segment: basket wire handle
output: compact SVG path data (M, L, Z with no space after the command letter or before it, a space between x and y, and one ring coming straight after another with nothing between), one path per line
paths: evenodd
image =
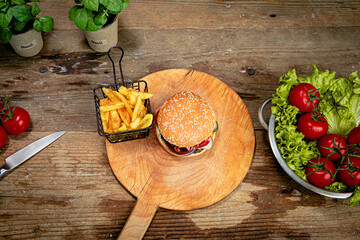
M124 55L124 51L121 47L115 46L111 47L108 51L108 53L107 53L109 58L112 63L112 64L114 79L115 84L117 84L116 72L115 68L115 64L112 58L110 52L111 54L111 50L115 48L120 49L122 53L121 55L118 64L119 62L119 69L120 71L122 84L125 84L123 76L122 68L121 63L122 60Z

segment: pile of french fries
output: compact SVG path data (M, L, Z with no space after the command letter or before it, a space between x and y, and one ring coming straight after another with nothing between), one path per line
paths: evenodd
M144 104L146 99L148 99L154 95L152 93L139 91L135 89L128 88L121 86L118 91L103 87L102 90L106 95L107 97L100 100L100 107L99 107L104 133L113 133L146 128L152 124L153 118L153 114L147 114L147 109Z

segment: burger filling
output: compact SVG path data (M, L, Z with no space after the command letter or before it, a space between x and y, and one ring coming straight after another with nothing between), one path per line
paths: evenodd
M179 147L169 143L160 133L162 139L166 144L169 149L170 149L175 153L179 155L186 156L195 153L200 153L201 151L211 149L213 142L213 140L215 133L218 129L218 124L219 123L215 122L214 130L213 131L209 137L200 143L194 146L190 147Z

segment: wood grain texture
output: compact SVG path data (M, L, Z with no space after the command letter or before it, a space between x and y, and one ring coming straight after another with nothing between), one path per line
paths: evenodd
M303 188L291 180L278 165L271 151L267 133L261 126L257 118L257 110L263 100L271 96L277 89L279 77L292 69L302 76L311 74L311 64L316 64L322 70L329 69L337 72L337 76L346 77L353 71L360 69L360 40L360 0L323 1L281 0L258 1L178 0L131 0L129 6L119 17L118 45L124 48L123 70L126 79L137 80L149 74L166 69L180 68L197 70L212 75L225 83L239 95L247 107L254 126L256 143L253 161L248 173L242 182L231 194L221 201L208 207L189 211L168 210L159 207L143 239L360 239L360 206L348 208L348 200L336 200L319 196ZM38 56L30 58L22 58L16 55L9 45L0 45L0 92L13 95L15 105L26 108L31 113L32 123L26 133L18 136L10 136L5 146L0 149L0 158L5 158L33 141L52 132L63 130L69 131L56 142L32 158L0 181L0 239L116 239L136 204L136 200L116 179L108 162L105 141L97 133L94 105L92 91L96 86L113 82L111 65L106 55L93 52L87 44L83 33L67 17L68 9L73 6L73 1L40 0L41 16L50 15L54 17L54 30L50 33L43 33L44 47Z

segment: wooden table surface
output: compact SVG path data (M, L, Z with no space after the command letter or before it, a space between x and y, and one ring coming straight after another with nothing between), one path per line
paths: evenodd
M209 207L191 211L173 211L159 208L143 239L360 239L360 206L350 208L347 200L337 200L314 194L290 179L276 162L269 144L267 131L262 128L256 114L261 102L273 94L278 85L278 79L289 70L295 69L299 75L311 75L312 64L316 64L322 70L329 69L337 72L338 77L347 77L353 71L360 69L360 0L323 1L279 0L262 1L160 0L151 1L131 0L128 8L119 15L119 45L125 50L123 69L125 79L136 80L151 73L167 69L180 68L199 70L216 77L235 90L245 103L250 113L255 131L256 144L252 165L244 180L228 197ZM6 176L0 182L0 239L116 239L134 207L136 199L119 184L109 165L105 145L106 140L97 133L93 92L93 88L99 85L113 82L111 64L106 54L93 52L87 44L83 33L66 17L74 1L42 0L39 5L43 15L51 15L55 21L52 33L44 33L44 48L36 57L24 58L17 56L9 45L0 45L0 91L12 96L15 104L28 110L31 116L31 125L25 133L17 136L10 136L6 144L1 150L0 157L5 158L33 141L50 133L63 130L68 131L64 136Z

